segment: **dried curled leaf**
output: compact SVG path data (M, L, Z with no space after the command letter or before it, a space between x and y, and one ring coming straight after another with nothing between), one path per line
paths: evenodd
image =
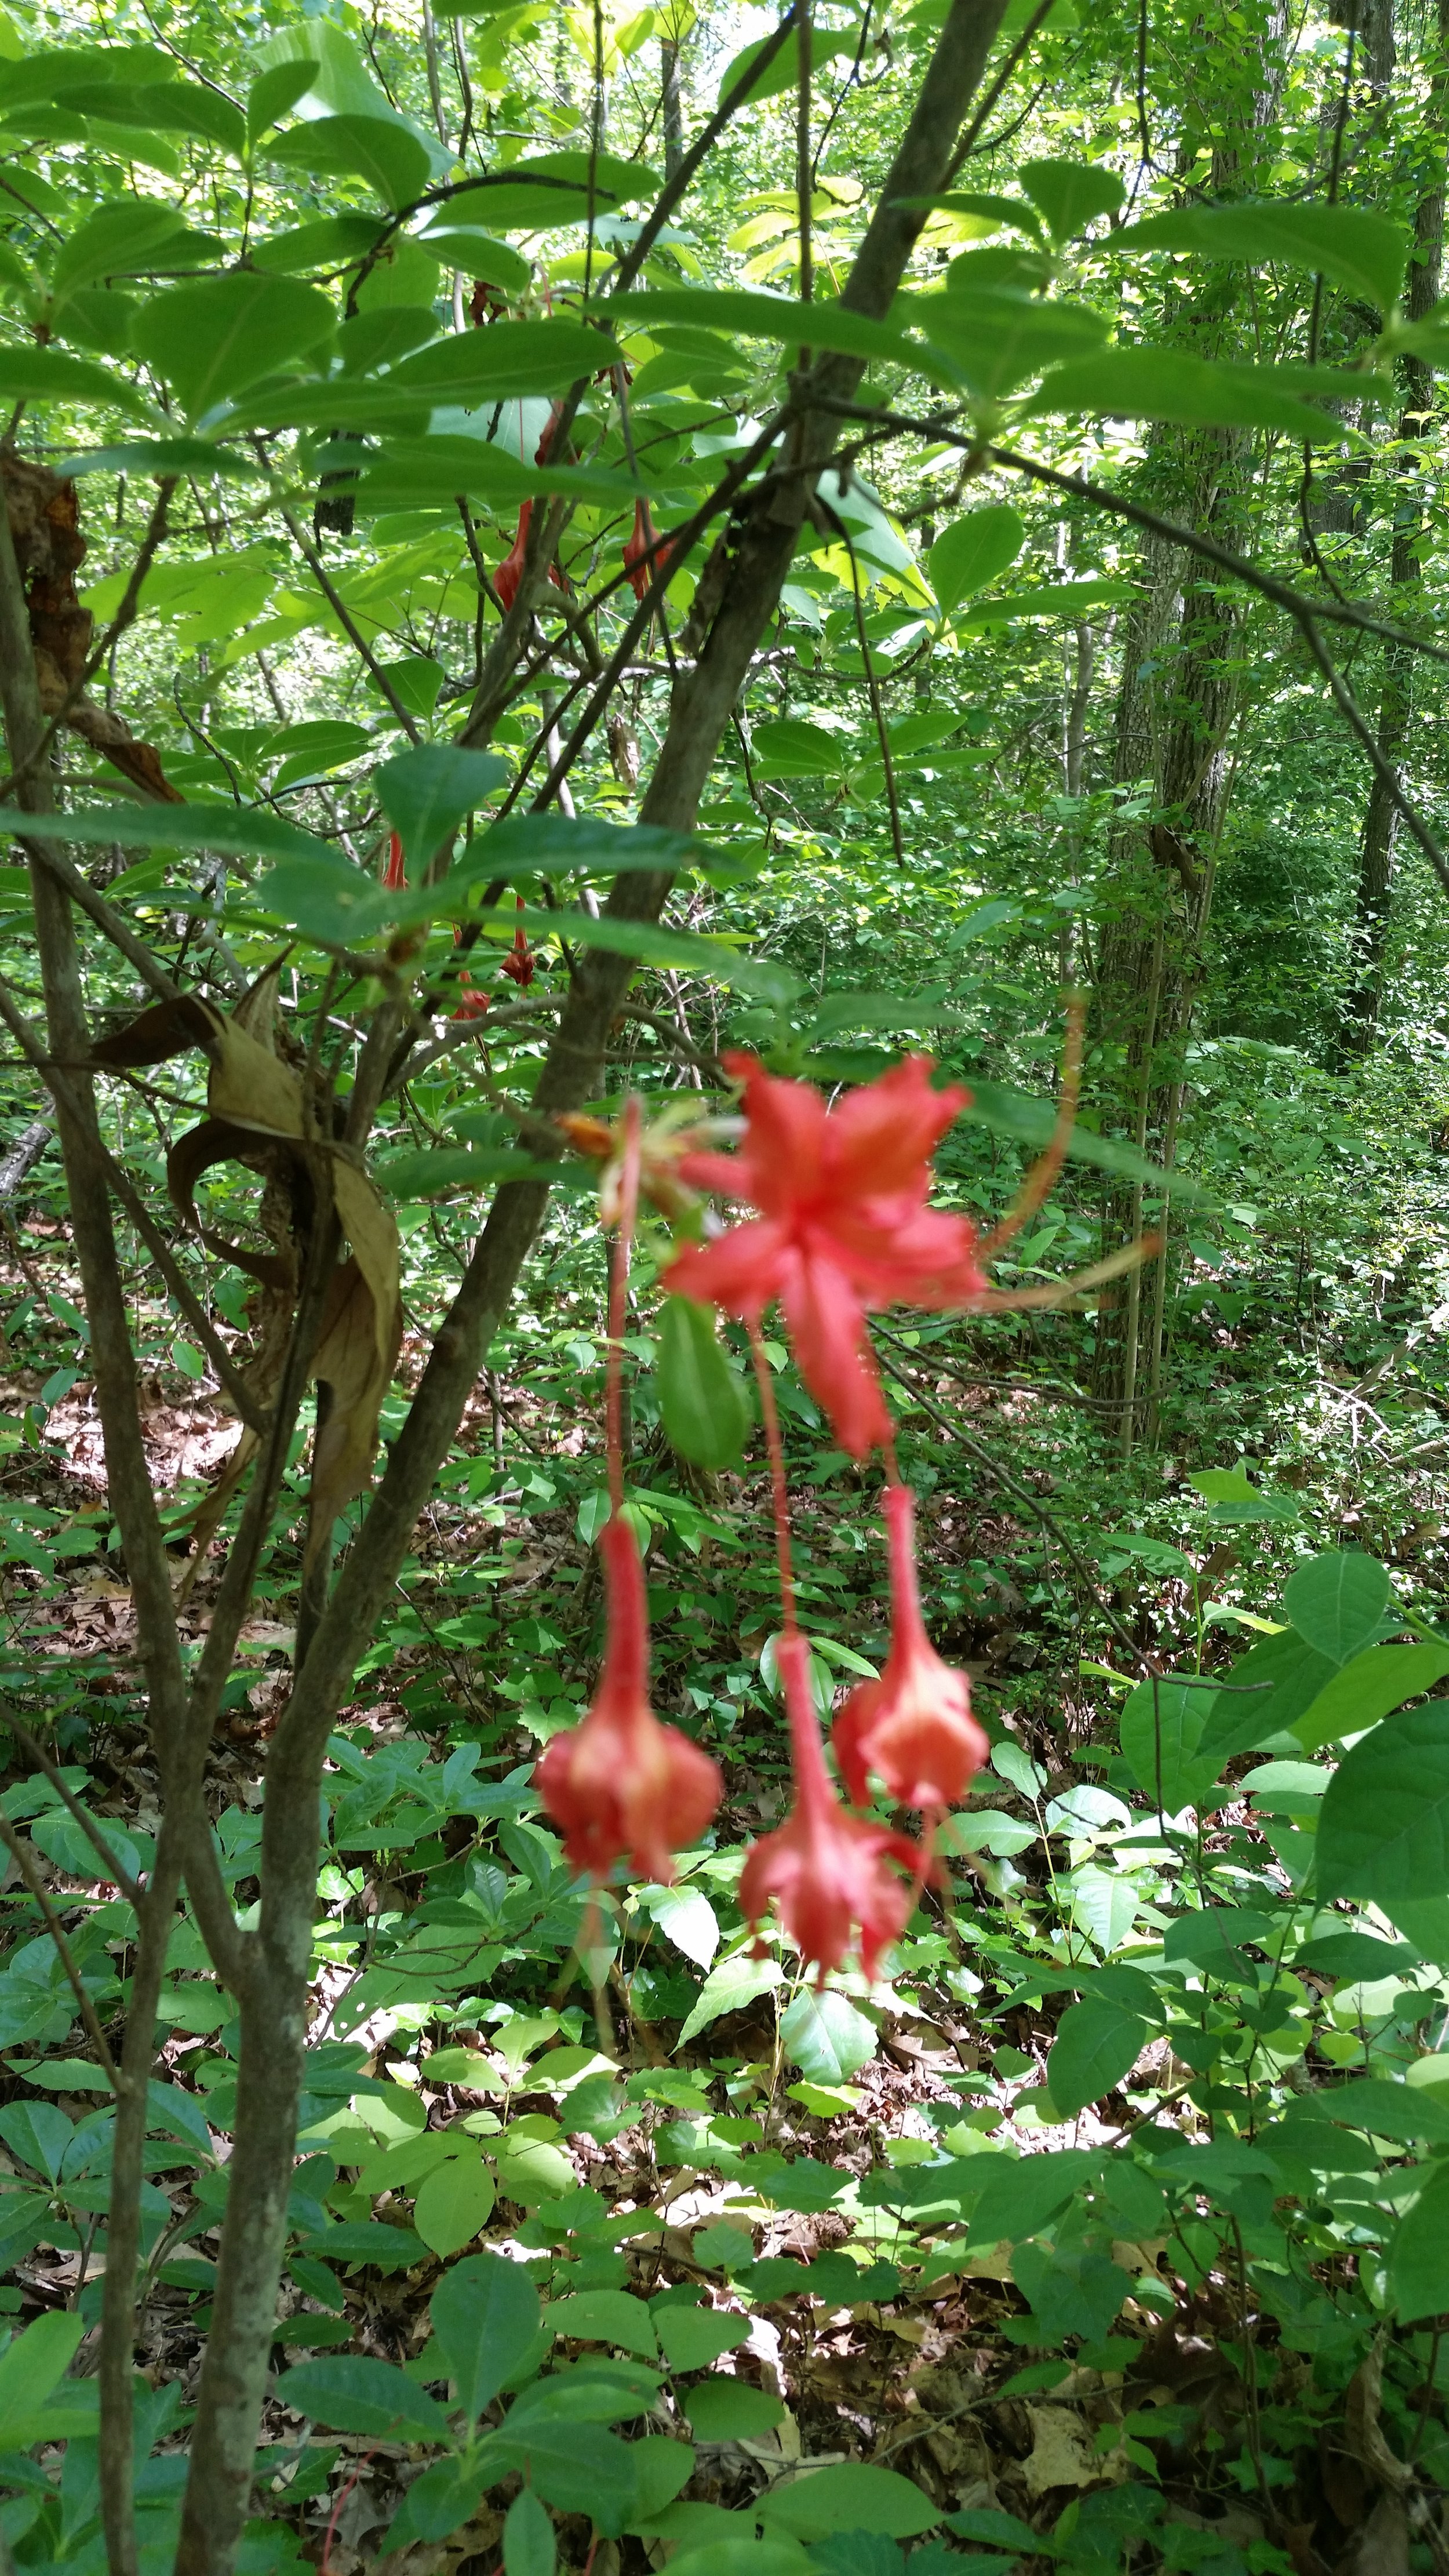
M104 1070L151 1066L200 1045L209 1056L208 1118L177 1140L168 1158L168 1189L180 1216L214 1252L243 1269L263 1286L262 1351L248 1379L263 1404L275 1397L295 1302L305 1232L320 1187L329 1187L352 1255L339 1264L330 1282L311 1374L329 1393L314 1446L307 1561L323 1546L339 1513L367 1484L379 1416L402 1338L398 1236L394 1219L349 1148L312 1132L301 1080L274 1046L276 978L271 972L252 988L232 1019L193 994L157 1005L96 1046L93 1060ZM220 1161L239 1161L266 1179L278 1248L271 1254L255 1252L204 1227L195 1205L195 1186L204 1172ZM199 1556L258 1444L244 1432L195 1525Z

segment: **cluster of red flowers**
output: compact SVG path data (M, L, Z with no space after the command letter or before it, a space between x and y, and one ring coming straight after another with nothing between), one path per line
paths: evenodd
M744 1141L737 1155L684 1151L674 1161L680 1180L748 1203L759 1213L704 1243L685 1243L664 1275L665 1290L718 1305L750 1327L774 1472L785 1620L777 1654L791 1737L795 1797L787 1820L748 1851L739 1889L746 1918L758 1927L771 1898L804 1961L824 1974L856 1949L867 1977L909 1917L929 1863L930 1826L962 1795L989 1748L970 1710L967 1676L944 1665L925 1635L915 1571L912 1497L895 1476L891 1429L869 1340L866 1311L899 1301L936 1308L977 1303L987 1290L970 1221L929 1209L930 1154L969 1095L931 1087L929 1062L913 1058L831 1109L809 1084L772 1077L751 1057L732 1057L727 1067L743 1080ZM892 1641L883 1674L853 1690L833 1724L833 1751L852 1802L863 1808L874 1779L896 1803L922 1810L928 1825L924 1846L841 1803L829 1776L814 1706L808 1646L794 1618L784 1467L758 1325L777 1298L802 1375L829 1415L841 1446L858 1459L883 1446L890 1470L885 1499L892 1589ZM601 1882L621 1856L665 1880L671 1853L698 1838L718 1802L718 1769L685 1736L655 1719L647 1702L644 1594L635 1541L616 1511L602 1536L609 1610L608 1646L598 1692L580 1727L550 1740L535 1777L573 1865ZM638 1119L633 1120L633 1177L623 1192L626 1227L638 1174Z

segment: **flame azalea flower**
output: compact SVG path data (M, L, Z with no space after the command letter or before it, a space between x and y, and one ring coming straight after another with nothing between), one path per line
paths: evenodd
M513 544L494 576L494 586L505 613L512 609L520 584L533 508L533 500L526 500L521 505ZM542 465L547 462L562 406L555 402L535 452L535 463ZM551 562L548 568L548 580L555 587L562 587L555 564Z
M460 974L458 981L458 1001L449 1018L455 1022L479 1018L489 1010L490 996L473 985L469 972L465 967Z
M797 1634L780 1639L778 1659L790 1722L796 1798L786 1823L751 1846L740 1878L739 1903L747 1921L757 1926L773 1896L785 1930L821 1979L847 1956L857 1930L861 1969L873 1980L883 1948L900 1936L913 1909L923 1856L909 1838L845 1811L830 1783L813 1708L805 1641ZM887 1863L899 1860L911 1873L910 1884L897 1877Z
M822 1095L809 1083L772 1077L749 1055L733 1055L724 1062L744 1082L745 1138L739 1155L692 1154L680 1166L685 1181L750 1203L761 1213L706 1244L681 1248L664 1279L667 1290L716 1304L752 1325L778 1296L803 1377L830 1416L838 1441L856 1459L890 1438L890 1426L866 1330L866 1310L900 1302L929 1307L970 1305L987 1287L969 1220L928 1209L929 1155L970 1095L961 1087L932 1089L929 1058L912 1057L828 1111Z
M931 1646L922 1621L913 1546L914 1501L906 1486L892 1485L885 1496L892 1579L892 1639L887 1663L879 1680L863 1682L851 1692L835 1723L831 1742L850 1795L857 1804L866 1804L868 1775L873 1774L898 1803L935 1811L957 1802L989 1753L988 1739L971 1714L967 1675L947 1667Z
M407 884L402 843L398 833L392 832L389 839L388 855L381 883L385 890L404 890Z
M607 1641L603 1670L591 1707L579 1727L551 1738L533 1774L547 1812L563 1832L566 1857L573 1868L601 1884L622 1856L639 1877L666 1885L674 1876L671 1852L698 1840L717 1808L722 1786L718 1765L678 1729L659 1723L647 1700L648 1636L645 1585L636 1543L628 1523L615 1516L599 1535L607 1602Z
M516 931L512 945L501 961L501 971L508 976L523 990L531 984L536 970L536 958L528 943L521 925ZM523 898L519 896L516 906L520 912L525 908Z
M622 551L622 558L635 599L642 603L655 579L655 558L649 554L655 543L655 533L647 504L641 499L636 502L633 530Z

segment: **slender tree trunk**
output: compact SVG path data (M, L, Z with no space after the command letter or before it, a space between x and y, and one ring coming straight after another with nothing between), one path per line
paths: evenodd
M1354 927L1354 980L1344 1004L1344 1043L1347 1053L1365 1053L1374 1042L1381 1007L1384 966L1391 923L1397 814L1387 783L1376 771L1371 781L1360 839ZM1404 301L1409 319L1419 320L1439 300L1445 215L1444 141L1449 107L1449 0L1438 0L1437 57L1430 87L1428 122L1433 163L1416 210L1415 245ZM1411 613L1423 579L1419 548L1425 525L1424 504L1409 482L1421 463L1415 442L1425 439L1434 409L1433 370L1415 358L1402 361L1405 404L1396 435L1404 448L1391 554L1392 612L1400 619ZM1377 733L1378 747L1396 779L1400 772L1414 714L1414 654L1407 646L1391 643L1384 647Z
M1117 834L1115 874L1100 946L1097 993L1105 1078L1117 1122L1139 1148L1160 1160L1170 1115L1181 1102L1181 1074L1231 777L1229 743L1240 702L1242 609L1175 549L1157 544L1147 550L1148 599L1127 623L1119 694L1114 769L1119 786L1145 792L1149 808ZM1094 1391L1115 1403L1118 1446L1128 1456L1161 1395L1165 1290L1134 1273L1100 1308L1094 1363ZM1163 430L1148 441L1148 477L1169 492L1177 517L1232 546L1242 539L1249 450L1240 432ZM1214 153L1213 189L1237 195L1254 183L1275 115L1285 16L1278 8L1262 56L1263 80L1247 115ZM1103 1227L1109 1249L1141 1230L1142 1188L1117 1186L1106 1193ZM1187 325L1194 354L1221 355L1233 314L1215 310ZM1223 43L1225 76L1235 66L1234 46Z
M664 143L664 165L666 179L673 178L684 158L683 111L680 72L680 44L666 37L661 43L662 123Z

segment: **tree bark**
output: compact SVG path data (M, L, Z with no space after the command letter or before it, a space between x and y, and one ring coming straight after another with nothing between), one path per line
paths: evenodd
M1346 1053L1365 1053L1373 1046L1379 1019L1386 952L1391 924L1398 815L1389 780L1377 772L1371 782L1360 838L1353 938L1354 979L1345 1001L1343 1040ZM1404 301L1409 319L1420 320L1439 299L1442 272L1445 208L1444 142L1449 105L1449 0L1439 0L1437 18L1438 57L1430 83L1429 114L1433 168L1416 210L1415 243ZM1426 437L1434 410L1433 371L1421 361L1410 356L1402 361L1405 401L1396 436L1408 448L1402 464L1390 565L1391 611L1400 620L1411 613L1423 579L1419 547L1425 524L1423 501L1408 484L1420 461L1414 442ZM1383 650L1377 745L1393 777L1399 779L1414 714L1415 655L1407 645L1389 642Z

